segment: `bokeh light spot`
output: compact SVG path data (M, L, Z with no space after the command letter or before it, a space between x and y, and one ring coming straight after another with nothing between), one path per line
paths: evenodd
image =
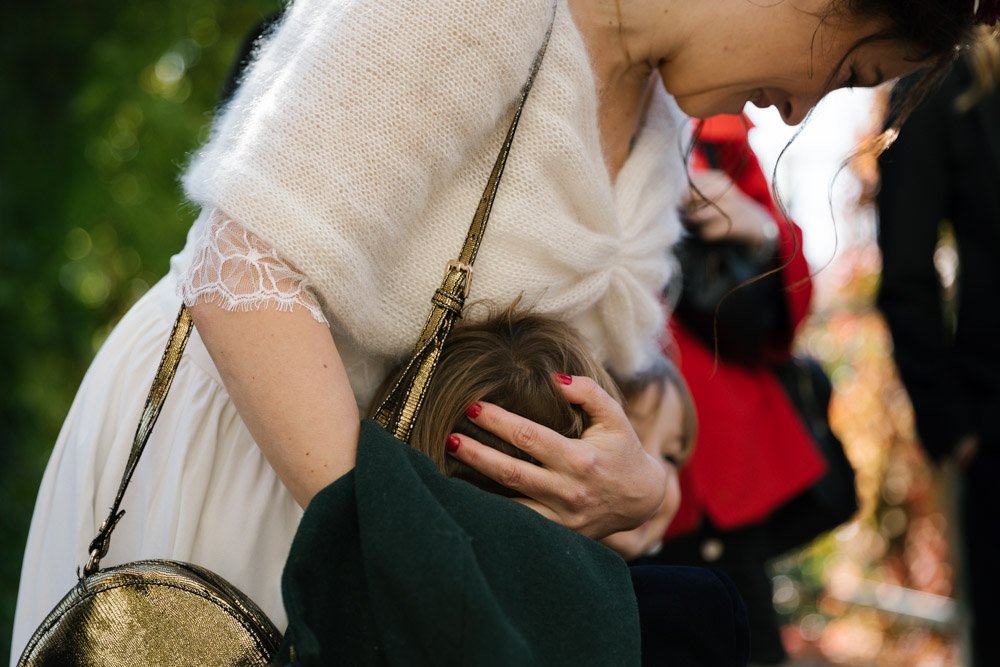
M73 261L77 261L84 258L91 252L93 245L90 235L82 228L77 227L70 230L66 235L65 250L67 258Z

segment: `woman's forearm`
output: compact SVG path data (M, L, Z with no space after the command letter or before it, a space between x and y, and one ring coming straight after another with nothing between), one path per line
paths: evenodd
M228 311L208 302L190 307L195 326L214 361L234 404L262 452L297 502L304 508L317 492L354 467L359 429L359 413L344 366L328 328L315 320L304 307L295 307L290 313L263 309L251 312Z

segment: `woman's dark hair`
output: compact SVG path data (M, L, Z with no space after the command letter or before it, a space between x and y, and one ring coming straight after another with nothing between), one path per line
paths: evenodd
M231 65L223 84L217 104L218 109L224 107L233 97L256 54L261 41L275 29L283 17L283 11L278 11L260 20L245 35L235 58Z
M914 49L914 55L920 60L953 60L957 46L971 42L976 22L972 0L838 0L837 10L844 14L855 18L886 19L889 24L887 28L871 36L872 40L891 40L905 43Z
M882 143L884 149L891 143L903 122L928 93L940 83L961 51L975 42L977 35L975 30L978 19L973 10L974 0L837 0L833 11L843 16L859 19L885 19L887 27L859 41L852 47L851 52L867 44L880 41L892 41L902 43L911 49L915 60L928 63L924 73L906 94L897 98L896 106L890 110L890 119ZM980 0L984 3L996 4L997 0Z

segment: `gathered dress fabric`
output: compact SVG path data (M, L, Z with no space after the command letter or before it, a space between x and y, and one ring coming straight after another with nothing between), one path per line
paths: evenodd
M239 88L215 121L209 142L194 156L184 176L185 193L202 211L168 274L125 315L97 355L70 410L43 478L26 547L12 641L12 665L36 626L71 587L116 490L150 383L180 303L212 302L230 310L305 308L329 326L363 413L387 370L408 354L419 333L447 261L457 256L523 84L552 17L552 4L526 0L498 4L464 0L296 0L260 46ZM598 359L623 376L640 372L657 356L665 321L659 295L670 277L669 251L680 230L676 209L686 185L682 156L687 122L659 83L626 162L613 182L603 159L597 120L598 95L586 48L565 4L560 1L545 59L526 107L475 268L471 299L507 304L519 296L535 311L563 319L580 330ZM280 595L280 574L302 513L249 434L196 330L122 506L127 511L114 533L104 567L149 557L194 562L221 575L254 599L281 630L286 622Z

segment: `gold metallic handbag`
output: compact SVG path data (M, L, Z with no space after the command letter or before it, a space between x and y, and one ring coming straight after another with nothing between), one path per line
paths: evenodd
M167 560L136 561L102 570L99 561L107 555L113 530L125 512L118 508L161 410L193 326L188 309L181 307L146 401L116 498L89 549L90 557L77 584L50 613L34 633L17 663L17 667L130 667L135 665L169 667L251 667L269 665L281 642L281 634L255 603L225 579L197 565ZM443 281L431 300L433 306L409 363L405 366L388 397L379 408L375 419L399 440L407 441L446 337L461 314L470 289L472 269L527 96L538 72L552 29L550 24L518 103L458 259L448 262Z
M142 560L100 570L100 561L107 553L112 532L125 512L118 508L164 402L193 325L187 309L182 307L159 365L137 429L130 454L113 506L90 546L90 557L78 582L45 619L32 636L17 663L18 667L119 667L149 665L177 667L224 666L254 667L267 665L280 644L281 634L255 603L225 579L197 565L167 560Z

